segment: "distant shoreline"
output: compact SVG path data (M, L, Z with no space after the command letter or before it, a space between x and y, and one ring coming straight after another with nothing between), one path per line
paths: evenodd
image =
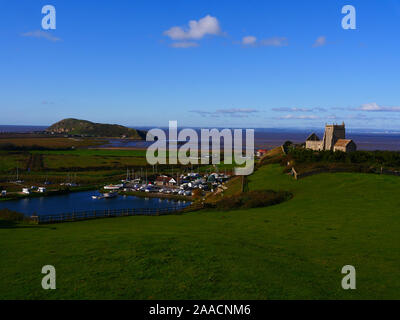
M354 130L347 130L347 135L356 142L359 150L373 151L374 150L400 151L400 132L388 130L384 130L380 131L372 128L370 132L352 129ZM255 128L255 147L270 149L282 145L285 141L289 140L295 143L299 143L304 142L308 135L313 132L322 135L321 130L303 129L267 129ZM109 141L102 146L94 147L97 149L116 150L120 149L125 150L142 150L147 148L153 142L147 142L144 140L122 139L103 138ZM28 133L34 131L40 131L46 129L46 126L28 126L0 125L0 133L10 132L15 134L20 133Z

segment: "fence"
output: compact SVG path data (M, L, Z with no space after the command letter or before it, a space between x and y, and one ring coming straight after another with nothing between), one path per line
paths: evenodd
M157 216L162 215L182 213L197 210L204 208L204 205L201 203L196 203L190 205L186 207L177 207L157 208L117 209L96 210L88 211L79 211L70 213L66 213L53 215L44 215L30 216L33 223L40 224L58 223L65 222L69 222L101 218L112 217L135 216Z

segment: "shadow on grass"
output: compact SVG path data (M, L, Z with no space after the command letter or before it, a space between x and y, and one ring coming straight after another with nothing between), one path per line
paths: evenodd
M53 227L44 226L32 225L25 223L16 221L4 220L0 219L0 229L7 229L26 228L40 228L53 229L57 229Z

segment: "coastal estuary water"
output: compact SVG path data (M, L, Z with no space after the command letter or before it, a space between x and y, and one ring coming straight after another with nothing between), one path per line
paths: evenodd
M358 150L367 150L371 151L376 150L385 150L400 151L400 132L393 132L389 133L385 132L375 132L371 133L361 132L353 132L349 131L346 134L349 139L353 139L356 142ZM298 131L264 131L261 129L255 129L255 139L254 143L256 148L263 148L270 149L282 145L285 141L289 140L295 143L303 143L309 135L313 132L312 130L304 131L296 130ZM153 142L129 140L125 139L110 139L107 144L106 144L101 147L116 148L131 148L144 149L153 144ZM315 130L316 134L322 139L324 132L322 131ZM200 150L200 145L197 146Z
M0 201L0 209L7 208L11 210L23 213L27 216L36 215L45 215L65 213L71 213L75 211L85 211L115 209L160 208L177 207L186 207L191 203L189 202L155 198L144 198L132 196L125 196L119 195L115 198L103 199L92 199L92 195L100 195L95 191L86 191L54 196L31 198L26 198L18 200L4 201Z

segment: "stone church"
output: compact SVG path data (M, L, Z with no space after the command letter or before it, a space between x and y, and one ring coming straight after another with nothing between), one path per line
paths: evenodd
M319 151L320 150L326 150L347 152L351 152L356 151L357 147L353 140L345 138L345 124L343 123L340 125L334 124L325 126L325 131L324 136L322 140L314 133L309 136L306 141L306 148Z

